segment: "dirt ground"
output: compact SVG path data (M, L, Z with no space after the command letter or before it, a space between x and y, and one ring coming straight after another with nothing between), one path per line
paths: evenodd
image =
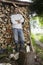
M24 54L26 53L20 53L20 58L17 60L16 61L13 57L11 60L8 56L2 57L0 59L0 63L6 63L10 63L10 64L7 64L9 65L12 64L10 65L43 65L43 60L42 62L39 58L35 59L34 56L35 56L33 52L28 53ZM4 65L5 64L3 64L3 65Z

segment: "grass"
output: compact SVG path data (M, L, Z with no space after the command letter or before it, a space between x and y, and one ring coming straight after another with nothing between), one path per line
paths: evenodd
M42 44L43 42L43 35L41 34L36 34L36 36L39 40Z
M43 43L43 34L31 34L32 39L33 38L35 38L39 39L40 42Z
M41 42L43 43L43 36L41 36L40 41Z
M0 58L7 57L10 53L14 52L13 51L12 47L8 46L6 47L6 51L2 53L0 53Z
M9 55L5 54L0 54L0 58L7 57Z
M35 43L34 38L32 38L32 43L34 47L36 54L38 54L41 59L43 60L43 49L41 48Z

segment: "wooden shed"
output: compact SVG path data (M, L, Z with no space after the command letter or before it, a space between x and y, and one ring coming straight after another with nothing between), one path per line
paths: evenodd
M13 1L7 0L4 0L0 1L0 48L5 48L9 45L13 48L14 48L14 44L13 46L14 42L12 30L11 24L12 26L10 18L11 15L14 11L15 7L19 8L19 11L23 16L25 20L24 24L23 25L24 34L25 38L25 43L27 44L31 44L30 37L30 30L29 17L29 12L30 12L29 8L28 8L31 3L29 2L25 2L17 0L11 0Z
M23 23L23 28L25 39L24 43L27 44L31 45L30 46L30 50L32 50L31 40L30 35L30 26L29 19L30 21L29 14L30 10L29 9L29 5L32 3L28 2L25 2L18 0L19 1L15 0L11 0L13 1L7 0L1 0L0 3L0 50L1 48L6 49L9 44L9 47L14 48L15 47L14 42L15 44L13 37L12 26L10 18L11 15L14 11L16 6L19 10L19 11L23 16L25 20L24 25ZM19 64L20 65L34 65L32 64L33 62L33 55L32 57L33 53L20 53ZM31 58L30 59L30 57L31 57ZM31 61L32 61L32 62L31 63Z

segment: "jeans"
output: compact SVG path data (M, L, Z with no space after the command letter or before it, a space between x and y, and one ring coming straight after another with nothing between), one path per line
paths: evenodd
M20 29L13 28L14 39L16 44L18 44L20 41L20 44L24 44L24 36L23 31L24 30Z

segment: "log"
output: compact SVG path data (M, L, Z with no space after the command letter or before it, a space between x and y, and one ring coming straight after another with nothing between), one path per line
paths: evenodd
M4 17L5 15L6 14L1 14L0 17Z

